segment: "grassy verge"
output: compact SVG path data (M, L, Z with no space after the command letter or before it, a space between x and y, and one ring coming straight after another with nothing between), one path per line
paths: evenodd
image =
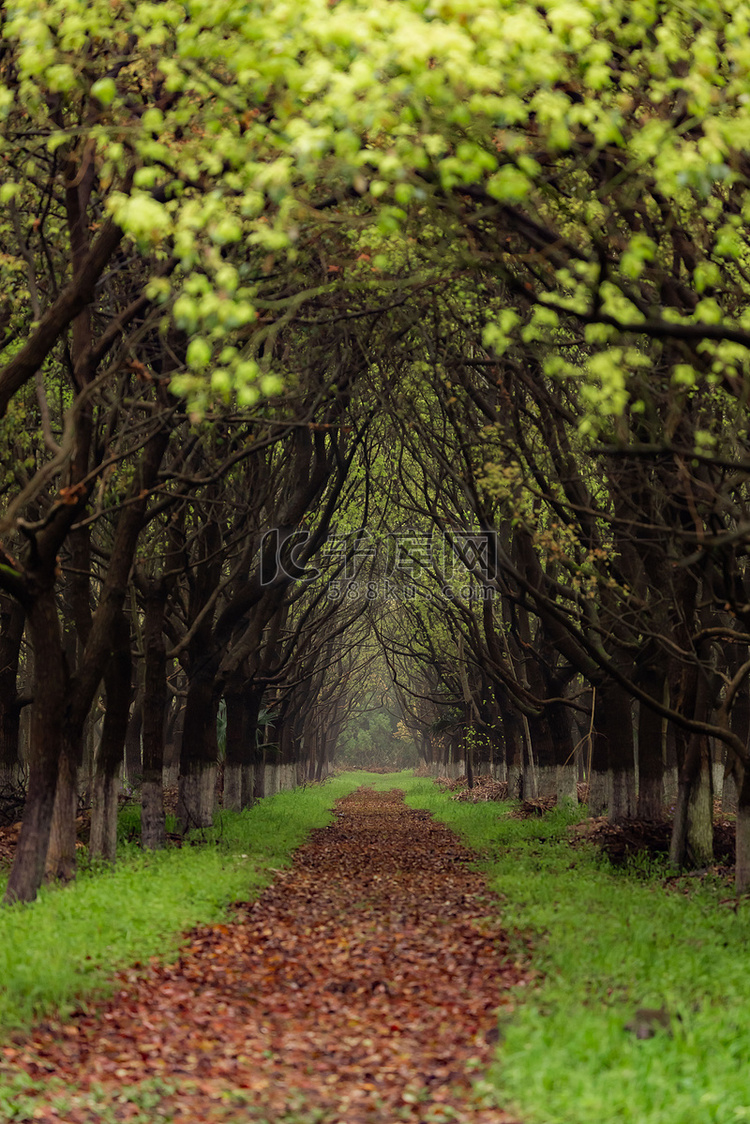
M503 819L503 805L457 803L426 781L398 780L412 806L429 809L480 853L490 886L501 896L504 924L535 935L534 963L545 978L501 1025L502 1043L489 1079L504 1106L514 1108L525 1120L542 1124L731 1124L750 1119L750 902L729 900L725 883L699 884L685 878L683 886L664 888L660 869L641 862L617 872L592 849L570 850L566 828L578 814L559 810L541 820L523 821ZM637 1007L662 1007L674 1012L672 1037L662 1031L642 1041L623 1028Z
M212 846L189 846L146 855L132 845L123 847L118 865L84 869L73 886L42 891L36 903L0 910L0 1033L26 1027L50 1012L63 1015L81 1000L106 990L107 980L114 970L157 954L169 956L179 948L180 934L193 926L221 918L229 902L256 897L273 876L272 869L288 864L291 853L313 828L329 823L332 804L364 782L359 775L348 775L319 786L285 792L261 801L243 814L221 813L213 831L201 833Z
M332 801L366 783L378 789L403 788L410 805L430 810L479 853L491 887L500 895L505 926L535 937L534 964L544 976L539 986L519 995L517 1010L503 1018L499 1056L484 1085L488 1098L516 1111L529 1124L732 1124L750 1120L750 971L750 902L729 900L725 885L684 880L684 887L664 889L659 868L636 862L626 871L615 871L591 849L570 850L566 829L578 814L561 809L540 820L520 821L504 818L508 805L457 803L428 782L404 773L381 776L353 772L318 788L280 794L240 816L222 816L212 837L216 845L147 856L129 851L115 869L86 872L74 887L45 893L35 905L0 912L0 1030L23 1026L46 1012L65 1010L85 996L102 990L113 968L177 949L181 930L221 916L228 901L255 896L312 828L327 822ZM664 1005L673 1013L673 1034L640 1041L623 1028L636 1007ZM0 1079L0 1117L26 1119L23 1098L32 1116L34 1085L21 1075L6 1089ZM164 1091L145 1086L123 1091L122 1104L143 1106L142 1121L162 1119L156 1106Z

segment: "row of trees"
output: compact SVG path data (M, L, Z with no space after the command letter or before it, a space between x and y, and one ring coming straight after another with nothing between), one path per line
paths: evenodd
M748 354L747 27L733 5L715 5L702 16L644 5L637 21L610 3L529 5L346 1L233 12L214 5L18 2L3 10L0 266L3 283L0 395L3 471L0 753L6 773L17 765L20 716L30 706L27 807L6 900L32 899L44 874L71 877L75 862L75 816L87 741L95 850L113 856L117 783L129 730L131 772L142 775L144 844L163 842L162 771L165 735L181 716L179 816L186 827L210 823L214 804L219 707L226 718L225 804L239 808L262 789L264 761L310 777L324 773L348 717L371 704L378 651L387 659L403 721L429 761L439 752L533 776L541 789L574 796L576 747L584 744L591 807L617 818L663 814L665 762L680 766L671 857L704 863L711 854L712 747L720 746L738 790L738 885L750 880L748 737Z

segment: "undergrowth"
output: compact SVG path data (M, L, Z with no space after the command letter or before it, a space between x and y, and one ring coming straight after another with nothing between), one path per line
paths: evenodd
M665 887L663 863L637 858L618 871L592 846L570 849L566 828L580 816L578 809L560 808L537 820L506 819L507 805L459 803L437 790L431 782L414 779L400 783L411 806L428 809L478 851L491 888L499 895L505 927L534 937L533 965L543 975L539 985L520 997L515 1011L501 1018L501 1046L485 1087L530 1124L732 1124L750 1120L750 901L730 898L725 882L689 880ZM639 1040L624 1027L637 1007L662 1008L664 1004L672 1016L672 1036L660 1029L651 1039Z
M142 853L135 843L124 841L136 835L133 810L124 809L117 865L82 862L77 880L66 888L43 888L35 903L0 909L0 1032L25 1027L51 1012L64 1016L84 998L107 990L107 979L118 968L148 959L151 955L172 956L180 946L180 934L193 926L222 918L230 901L254 899L273 877L272 869L287 865L293 849L300 845L310 830L330 822L330 810L335 800L354 790L363 780L350 774L316 786L284 792L261 801L244 813L218 813L214 829L192 833L189 844L155 853Z

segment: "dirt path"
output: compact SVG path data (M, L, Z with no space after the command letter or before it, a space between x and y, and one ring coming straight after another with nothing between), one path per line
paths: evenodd
M235 922L195 930L180 961L129 978L110 1002L61 1026L44 1027L5 1060L38 1078L67 1076L72 1090L64 1104L51 1095L37 1105L34 1120L97 1121L255 1121L270 1124L392 1124L396 1120L500 1124L512 1117L472 1101L471 1075L488 1063L497 1037L495 1009L513 1002L512 988L525 982L524 969L511 959L503 932L488 917L487 889L481 876L467 868L472 856L450 831L423 812L406 809L401 793L361 790L338 804L335 824L316 832L255 904L237 907Z

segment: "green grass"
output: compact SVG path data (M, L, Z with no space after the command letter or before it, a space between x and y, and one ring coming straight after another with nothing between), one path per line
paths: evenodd
M23 1026L51 1011L64 1013L79 1000L103 990L113 968L177 950L182 930L222 916L229 901L255 896L312 828L328 822L332 801L366 783L380 790L402 787L410 805L431 810L477 851L490 885L499 896L504 925L517 936L518 955L526 954L524 935L534 937L533 965L542 975L538 986L518 990L516 1010L502 1017L499 1058L478 1088L531 1124L735 1124L750 1119L750 901L733 902L724 883L684 880L685 891L664 888L661 865L637 860L617 872L591 848L571 850L566 829L579 812L560 808L541 820L507 820L508 805L460 803L410 772L382 775L345 773L322 787L283 793L238 816L222 815L207 840L215 843L145 857L126 841L118 867L87 870L72 888L44 891L37 903L0 912L0 1030ZM637 1006L662 1006L675 1013L674 1035L639 1041L623 1028ZM6 1088L8 1106L33 1099L34 1085L18 1074L16 1086ZM127 810L121 822L123 840L137 833L137 815ZM6 1107L0 1080L0 1116Z
M429 809L481 853L490 886L500 895L505 927L535 936L533 966L544 974L541 984L519 998L519 1007L501 1022L502 1043L486 1084L499 1094L499 1103L518 1112L530 1124L730 1124L750 1120L750 902L731 900L725 883L685 881L681 888L664 888L660 865L637 861L619 872L592 849L570 850L566 828L580 813L562 808L539 820L518 821L505 818L503 805L458 803L439 791L428 780L400 782L412 806ZM637 1006L660 1007L663 1003L676 1015L673 1038L663 1033L641 1041L623 1028Z
M292 852L312 829L330 822L330 809L335 800L354 790L362 781L357 774L331 780L323 785L285 792L261 801L242 814L221 813L213 830L192 835L212 845L185 846L151 854L142 853L132 842L123 844L118 865L84 867L75 883L65 888L43 889L35 903L0 910L0 1032L22 1028L52 1012L63 1016L83 999L107 990L107 980L117 968L157 955L172 956L180 945L180 933L196 925L222 918L230 901L253 899L274 876L268 871L288 864ZM120 824L123 839L133 834L136 818L127 808Z

